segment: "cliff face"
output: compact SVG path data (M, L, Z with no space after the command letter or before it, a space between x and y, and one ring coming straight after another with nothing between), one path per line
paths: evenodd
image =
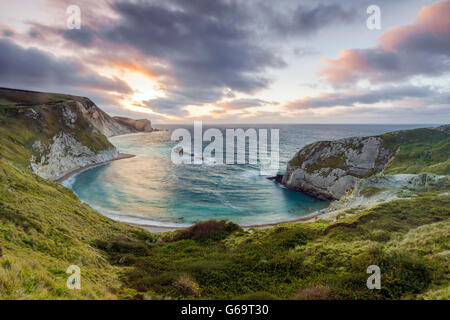
M90 164L100 163L114 159L118 156L118 150L107 140L108 136L130 133L137 131L122 125L100 109L88 98L0 88L0 158L17 162L24 166L29 167L37 174L45 178L55 180L71 171Z
M427 172L439 174L449 174L450 141L448 131L445 126L434 129L428 128L394 132L372 137L358 138L349 138L332 141L321 141L306 146L297 153L289 163L282 181L288 188L300 191L324 200L335 200L340 198L353 188L357 180L383 171L391 174L404 173L416 173Z
M392 155L393 151L382 146L382 139L379 137L370 137L368 138L351 138L334 141L328 141L318 142L307 146L298 152L296 156L289 162L287 169L282 181L287 187L304 192L320 199L329 200L337 199L345 195L348 190L352 188L357 179L382 171L384 167Z
M110 116L104 112L94 104L91 100L87 99L83 99L82 101L77 101L75 102L77 110L79 110L84 118L91 123L91 125L95 128L101 133L108 137L135 132L127 127L122 125L116 121Z
M138 120L122 117L113 117L113 119L123 127L126 128L132 132L152 132L153 130L150 120L146 119L138 119Z
M32 147L34 153L30 160L30 165L34 173L39 175L44 178L51 179L56 179L75 169L91 164L106 162L118 157L119 153L114 147L102 150L95 151L76 140L72 134L61 131L52 138L49 144L43 145L40 140L36 140Z

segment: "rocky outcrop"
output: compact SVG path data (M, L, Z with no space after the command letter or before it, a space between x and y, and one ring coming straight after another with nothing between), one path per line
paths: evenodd
M132 132L152 132L153 130L150 120L146 119L136 119L138 120L122 117L113 117L114 120L121 125L121 126L126 128Z
M332 141L321 141L306 146L298 152L288 164L282 183L289 188L303 192L324 200L336 200L347 194L349 190L353 188L358 179L369 177L380 172L393 175L408 174L433 173L439 175L449 175L450 166L449 157L450 145L449 124L435 128L422 128L389 132L378 136L349 138Z
M100 133L108 137L124 134L135 132L127 127L123 126L99 108L90 100L84 97L81 101L77 101L69 102L69 104L72 104L75 109L79 111L84 118Z
M450 125L444 125L440 126L432 129L439 131L450 134Z
M383 145L383 139L380 137L367 137L365 138L349 138L332 141L323 141L311 144L299 151L289 163L282 182L288 188L303 192L322 200L335 200L340 198L346 194L354 185L358 178L366 177L381 171L392 156L394 151Z
M35 154L31 157L30 162L31 167L34 172L44 178L55 180L76 169L89 165L109 161L118 157L119 153L114 147L108 149L95 152L75 139L72 135L62 131L53 137L52 143L48 145L44 145L38 140L34 143L32 147Z
M446 192L450 186L449 177L425 173L420 174L405 174L389 175L379 174L363 179L358 179L351 193L338 200L331 203L326 212L322 217L327 220L334 220L338 217L341 217L372 208L377 205L395 200L415 197L418 191L427 190L434 190L436 195L442 194Z

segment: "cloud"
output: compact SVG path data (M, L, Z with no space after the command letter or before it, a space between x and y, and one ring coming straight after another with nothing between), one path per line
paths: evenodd
M275 102L271 102L256 98L243 98L241 99L236 99L224 102L220 102L215 104L215 106L219 107L226 110L238 110L252 108L265 106L270 105L276 105L279 103Z
M380 37L378 45L374 48L362 49L350 49L342 51L336 59L322 59L325 65L319 73L338 86L354 82L362 79L366 79L374 83L399 81L408 79L415 76L440 76L446 74L450 71L450 17L450 1L446 0L424 8L418 14L413 24L391 28Z
M289 102L286 106L287 109L296 110L301 110L319 108L329 108L341 106L351 107L357 104L373 104L385 102L394 102L412 98L416 99L420 99L438 96L439 93L428 87L406 86L390 86L375 90L366 90L355 93L331 93L325 94L315 97L307 97L297 100Z
M293 11L285 14L279 14L275 13L271 14L270 27L280 35L285 36L291 35L304 36L313 34L331 25L346 24L353 22L356 16L356 11L353 9L347 9L336 3L328 3L326 4L320 3L313 6L306 6L302 4L298 5ZM268 13L273 12L273 10L269 8Z
M31 48L27 49L19 46L8 40L0 39L0 83L4 86L13 86L20 87L27 86L27 88L64 87L68 88L84 87L91 89L110 91L121 93L130 93L131 90L127 84L118 79L109 79L98 75L89 71L81 64L73 60L65 59L59 59L51 55L37 49Z
M237 91L249 93L267 87L271 80L260 74L269 67L278 68L284 66L284 62L268 49L264 48L252 40L252 32L247 27L247 20L251 19L250 12L243 10L233 1L216 1L212 3L208 1L173 1L169 4L139 2L133 3L123 2L115 3L113 7L121 18L117 23L103 31L103 38L108 40L138 48L147 55L167 59L171 64L174 71L174 75L182 87L191 88L199 87L218 88L230 88Z
M311 47L295 47L293 50L294 55L298 57L312 56L317 55L321 52L315 48Z
M63 36L66 40L72 41L80 45L81 46L87 47L93 44L93 43L95 39L94 31L90 28L85 26L86 27L84 27L80 29L65 29L60 31Z

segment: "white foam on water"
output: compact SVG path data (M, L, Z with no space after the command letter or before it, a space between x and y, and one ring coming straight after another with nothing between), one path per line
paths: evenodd
M181 223L167 222L148 219L144 217L126 213L118 212L111 210L106 210L93 206L91 207L103 215L113 220L125 223L151 227L158 227L181 228L185 228L191 226L192 224Z

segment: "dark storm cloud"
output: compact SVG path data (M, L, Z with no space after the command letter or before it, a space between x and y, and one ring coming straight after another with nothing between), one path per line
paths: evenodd
M148 101L148 105L160 112L172 112L186 104L198 104L215 102L224 96L226 89L246 93L253 93L270 85L271 79L263 73L269 68L280 68L285 66L285 62L276 55L277 49L261 44L268 43L282 35L299 36L310 35L327 26L352 22L355 17L355 11L337 4L324 3L294 4L296 10L288 10L284 5L293 3L277 4L276 8L281 10L273 10L274 3L226 0L214 1L202 0L147 1L113 3L112 7L120 17L114 24L102 30L100 37L121 45L125 44L137 48L146 55L165 59L169 61L173 75L179 85L176 89L169 87L165 98ZM317 54L316 50L304 47L306 50L295 51L300 55Z
M269 67L280 67L285 64L273 52L254 43L251 32L248 27L248 22L252 19L250 14L243 5L239 6L233 1L173 1L169 4L163 4L140 2L134 3L120 2L113 5L117 13L121 15L119 23L104 31L104 37L109 40L130 45L139 49L148 55L168 59L173 67L175 77L186 87L230 88L237 91L249 93L268 86L270 80L265 77L258 75Z
M308 6L301 4L296 7L294 11L287 14L272 14L271 19L271 25L279 34L284 36L289 35L309 35L314 33L331 25L352 23L357 15L355 10L351 8L347 9L336 3L321 3Z
M123 93L129 93L131 90L124 82L118 79L112 80L102 77L90 72L79 63L72 60L59 59L36 49L26 49L19 46L8 40L0 39L0 84L4 86L21 86L25 85L31 88L49 86L80 87L87 87L93 89L112 91Z
M275 44L280 35L299 36L310 35L327 26L351 22L354 17L354 11L339 4L321 3L306 1L299 5L296 1L275 3L269 1L211 0L179 0L161 1L131 1L107 2L118 17L112 20L100 19L95 23L89 21L79 30L50 29L45 25L34 24L33 32L37 32L36 37L54 34L61 36L68 42L84 48L91 48L95 42L105 46L109 52L126 52L131 47L139 50L145 57L161 59L168 62L169 68L163 71L171 74L162 83L167 96L145 102L153 109L160 112L184 113L179 109L186 105L199 105L219 101L232 91L250 94L269 87L272 80L266 71L271 68L281 68L287 65L278 55L279 50ZM298 56L317 54L315 49L300 46L295 52Z
M411 36L396 47L396 51L389 51L378 48L372 49L367 49L364 51L366 62L372 69L373 79L376 81L392 81L401 80L415 75L438 76L450 71L450 34L434 34L428 33L426 34L420 34Z
M350 107L356 104L374 104L382 102L398 101L403 99L414 98L426 98L438 95L438 93L432 89L428 87L404 86L400 87L391 86L383 88L359 93L337 93L327 94L317 97L309 97L291 102L287 104L287 108L300 110L318 108L329 108L339 106L345 106Z

